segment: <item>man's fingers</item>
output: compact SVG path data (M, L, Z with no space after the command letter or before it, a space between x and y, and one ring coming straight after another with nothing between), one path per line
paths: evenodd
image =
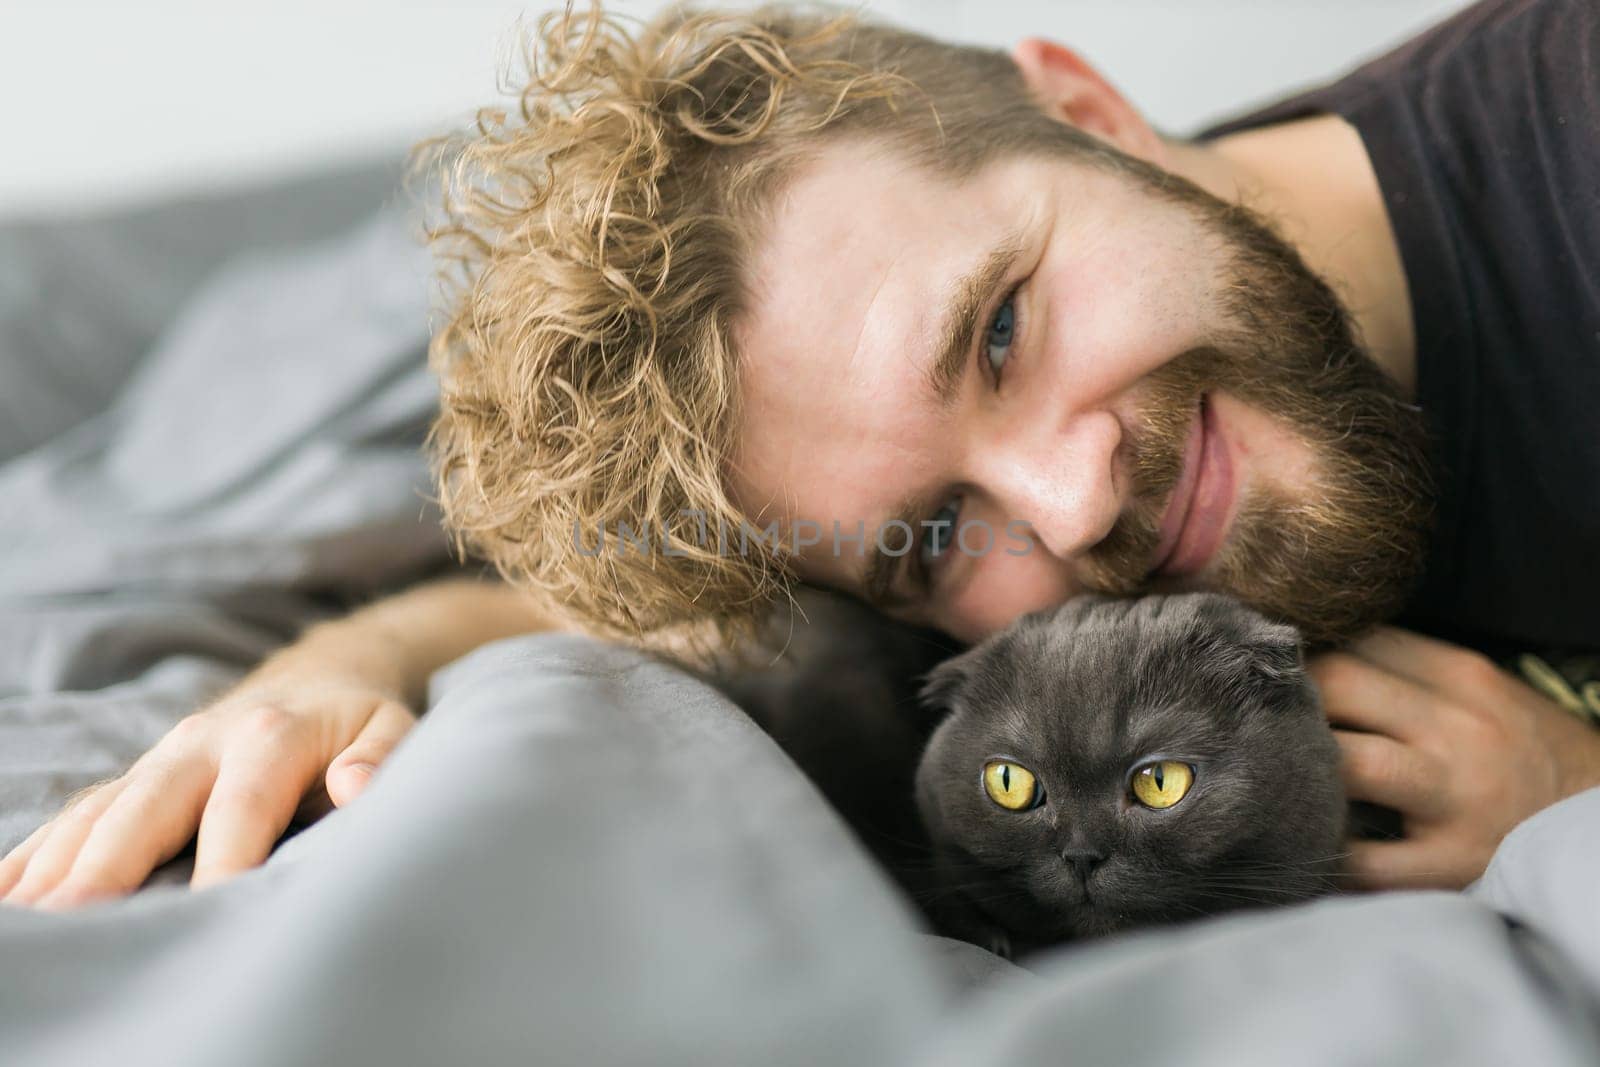
M1381 626L1346 648L1348 653L1391 674L1411 681L1420 686L1472 703L1510 678L1488 658L1480 653L1424 635L1393 627Z
M202 755L169 762L145 762L138 776L129 778L123 789L95 823L62 880L37 903L46 908L72 907L100 897L127 893L139 887L155 868L178 853L192 837L195 822L216 774L214 764Z
M1437 819L1449 814L1451 808L1445 773L1430 757L1410 746L1381 735L1335 729L1334 734L1341 750L1341 775L1350 799L1373 802L1399 811L1409 819Z
M120 779L104 785L74 802L53 820L28 839L34 845L24 868L3 899L8 904L30 905L54 888L68 872L97 821L109 807L125 786L125 780Z
M52 828L52 824L46 823L38 828L27 838L12 849L0 862L0 901L4 901L7 895L20 879L31 857L47 837Z
M377 695L356 738L331 766L325 763L330 740L314 718L272 700L240 704L189 716L122 777L90 791L0 860L0 901L55 909L138 888L153 869L198 835L194 886L211 884L263 860L301 805L326 807L330 796L344 804L361 791L370 768L385 758L416 721L406 707ZM338 712L352 726L363 709ZM327 766L325 794L321 772Z
M1308 673L1320 690L1326 716L1332 724L1386 735L1404 740L1414 739L1426 733L1434 716L1434 705L1428 692L1413 680L1391 672L1357 656L1336 652L1318 657L1307 666Z
M225 756L222 768L201 818L191 887L198 889L213 885L264 861L289 824L318 770L313 762L286 745L276 751L236 750Z
M1476 874L1440 856L1437 849L1425 841L1402 840L1391 842L1354 841L1350 843L1345 868L1350 888L1373 891L1408 889L1459 889L1471 882Z
M416 718L405 706L396 702L386 701L380 704L356 738L331 764L326 775L327 791L335 806L345 806L363 790L376 767L383 762L415 724Z

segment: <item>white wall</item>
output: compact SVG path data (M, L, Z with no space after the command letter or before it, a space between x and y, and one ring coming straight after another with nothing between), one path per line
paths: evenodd
M189 0L0 0L0 214L71 211L308 167L323 161L402 146L497 100L496 79L523 5L485 0L448 3L399 0ZM1338 72L1464 4L1462 0L870 0L862 6L935 34L1002 46L1028 33L1052 36L1080 50L1164 130L1183 133L1207 118ZM653 0L623 0L611 8L644 15L659 5ZM537 0L525 10L535 15L559 0Z

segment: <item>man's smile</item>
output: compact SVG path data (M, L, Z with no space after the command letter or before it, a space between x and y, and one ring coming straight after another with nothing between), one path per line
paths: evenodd
M1217 552L1228 532L1236 494L1235 475L1231 453L1220 431L1215 405L1202 395L1186 446L1183 471L1175 487L1159 530L1159 539L1153 558L1155 572L1169 576L1186 576L1202 570Z

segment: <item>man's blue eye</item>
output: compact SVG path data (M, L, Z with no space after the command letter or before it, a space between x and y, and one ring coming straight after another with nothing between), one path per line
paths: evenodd
M998 309L991 323L986 340L986 354L992 371L998 377L1006 360L1014 333L1015 319L1014 296L1010 296Z
M924 534L920 548L921 558L924 564L930 563L947 551L954 538L960 511L960 497L953 498L942 506L928 519L923 522Z

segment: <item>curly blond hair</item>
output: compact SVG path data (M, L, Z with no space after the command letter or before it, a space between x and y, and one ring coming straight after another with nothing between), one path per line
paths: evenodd
M829 7L771 5L741 13L671 7L633 33L596 3L543 15L521 50L526 82L514 114L485 109L472 132L424 145L443 187L443 213L428 233L446 268L448 310L429 351L442 385L441 410L429 437L442 511L459 553L476 552L565 624L649 644L660 632L701 633L711 643L744 630L791 587L792 569L783 547L733 552L693 528L740 530L743 517L724 488L739 412L734 325L749 308L748 271L775 196L789 176L827 140L869 137L935 172L960 179L998 155L1035 148L1109 160L1099 143L1045 116L1031 99L1016 64L1002 51L946 44ZM597 549L596 539L620 528L655 530L666 521L678 523L670 551Z

